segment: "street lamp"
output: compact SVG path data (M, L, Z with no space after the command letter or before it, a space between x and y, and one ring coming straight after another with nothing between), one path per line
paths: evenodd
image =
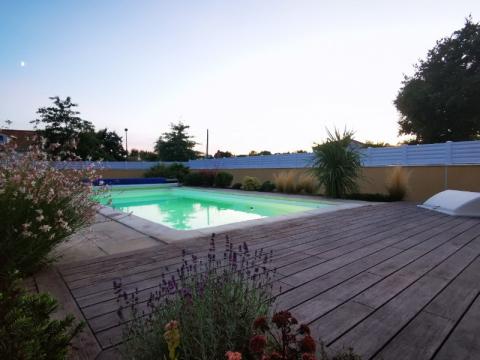
M126 159L128 159L128 139L127 135L128 131L128 128L123 129L125 130L125 145L126 155Z

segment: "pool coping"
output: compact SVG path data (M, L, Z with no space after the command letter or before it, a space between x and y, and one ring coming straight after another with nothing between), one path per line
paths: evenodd
M116 210L111 207L103 205L99 205L97 212L102 215L163 243L170 244L182 240L186 240L221 232L243 229L258 225L269 224L295 219L298 219L324 213L353 208L378 204L370 202L351 200L331 199L313 195L284 194L261 192L248 192L243 190L225 189L215 189L196 187L184 187L207 192L221 192L247 196L260 195L263 197L271 197L289 200L304 200L326 203L332 206L299 212L256 219L246 220L233 223L191 230L177 230L155 222L142 218L131 213L127 213Z

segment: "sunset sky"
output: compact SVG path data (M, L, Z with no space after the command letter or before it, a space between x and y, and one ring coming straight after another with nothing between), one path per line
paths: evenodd
M440 1L293 1L272 0L234 1L20 1L0 1L0 121L12 120L12 128L28 129L38 107L48 105L50 96L70 97L78 104L83 118L93 122L97 128L109 127L123 136L123 128L129 128L129 148L152 149L155 139L168 128L169 123L181 120L191 126L191 132L199 143L198 150L204 150L206 128L210 129L210 151L227 150L237 153L266 149L274 152L310 150L313 143L325 139L325 128L346 127L355 131L357 140L397 142L399 116L392 104L404 75L413 73L413 66L438 40L463 26L465 17L471 14L474 21L480 21L480 0Z

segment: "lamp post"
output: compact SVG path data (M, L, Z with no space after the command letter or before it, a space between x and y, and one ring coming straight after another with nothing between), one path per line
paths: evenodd
M128 138L127 136L128 132L128 128L123 129L125 130L125 143L126 157L126 161L128 158Z

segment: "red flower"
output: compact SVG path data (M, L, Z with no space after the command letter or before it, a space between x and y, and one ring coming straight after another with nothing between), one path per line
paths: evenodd
M303 324L302 323L299 327L298 332L299 334L304 335L309 335L311 334L310 329L307 325Z
M269 328L266 316L261 316L256 319L253 324L253 328L256 330L260 330L260 331L264 332L269 329Z
M279 328L285 327L289 325L292 320L293 320L297 321L295 319L291 317L291 313L287 311L282 311L275 313L272 318L272 322Z
M301 341L300 344L300 348L302 352L310 353L314 353L316 349L316 346L315 341L310 335L306 335Z
M250 340L250 348L253 353L258 353L256 354L263 353L263 352L266 345L267 341L266 337L262 335L254 335Z
M316 358L314 354L310 353L304 353L303 352L301 360L302 359L303 360L316 360Z
M266 358L269 360L284 360L283 356L279 353L277 352L273 352Z

